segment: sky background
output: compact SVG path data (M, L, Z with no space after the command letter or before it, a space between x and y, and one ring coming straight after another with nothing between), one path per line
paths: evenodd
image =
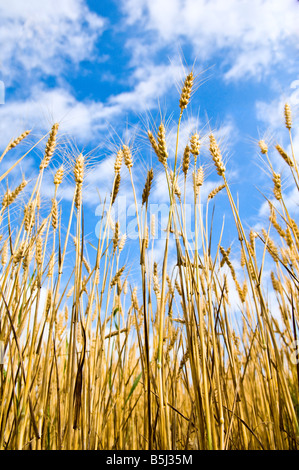
M53 174L62 162L69 171L59 193L60 200L67 205L73 196L74 183L69 163L82 151L86 156L86 173L84 194L86 229L86 236L94 243L96 226L99 219L99 191L103 199L111 190L115 153L124 142L132 147L134 158L134 176L140 199L148 168L154 167L152 202L167 202L167 195L162 169L147 140L147 129L155 130L163 119L166 123L171 164L179 109L178 102L184 77L192 68L196 76L196 90L183 118L180 145L181 153L192 133L198 131L203 140L201 162L205 169L204 198L220 181L209 156L207 134L212 129L219 141L226 163L228 179L235 197L239 197L240 213L246 218L245 227L258 227L266 213L264 200L257 187L271 197L272 181L259 156L258 139L266 139L275 170L282 173L283 190L293 212L298 215L298 196L291 188L287 168L273 147L278 142L289 151L288 135L284 127L283 106L288 101L292 108L294 128L293 135L295 149L299 150L298 116L299 104L299 77L298 56L299 34L299 2L295 0L111 0L29 0L0 0L0 77L5 87L5 103L0 105L0 150L26 129L33 129L23 148L27 149L57 121L60 125L57 151L45 176L43 194L49 201L53 194ZM9 185L14 186L24 173L26 177L37 175L45 144L31 153L9 179ZM231 217L224 194L217 196L215 223L220 228L224 214L226 218L225 247L234 242L236 236L230 228ZM127 205L133 201L127 171L123 169L120 195L127 198ZM16 157L17 150L0 163L6 169ZM157 258L165 245L157 240ZM126 256L135 255L128 245Z

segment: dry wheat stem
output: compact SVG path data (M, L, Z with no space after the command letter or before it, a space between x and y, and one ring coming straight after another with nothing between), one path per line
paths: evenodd
M142 449L182 451L192 449L299 449L298 411L299 369L292 361L292 342L297 338L298 314L299 229L282 188L280 173L274 170L267 144L260 140L259 146L271 171L277 203L269 201L269 224L258 232L252 229L246 235L238 204L227 181L221 151L213 135L210 136L210 152L217 171L224 181L208 194L206 205L202 199L207 177L199 160L201 142L197 133L191 136L178 164L178 151L181 118L191 96L192 75L186 78L181 94L174 160L167 148L164 123L159 127L157 141L149 131L149 140L165 173L170 205L162 260L156 260L156 221L149 211L154 170L148 169L144 188L140 191L141 212L138 203L139 193L134 182L133 148L124 145L115 155L113 188L102 213L100 236L96 246L90 248L83 224L84 157L80 153L74 164L75 191L68 215L63 200L58 200L58 191L63 183L63 167L59 167L53 178L53 196L47 212L40 200L43 172L53 155L57 141L51 130L45 153L47 158L30 191L24 186L6 190L2 196L0 251L1 258L0 289L3 314L0 318L0 339L5 344L5 362L0 367L0 449L105 449L123 450ZM112 207L119 191L122 159L127 167L135 203L139 237L139 274L133 269L124 247L132 248L131 242L120 231L119 220L112 220ZM215 198L215 216L218 208L216 195L225 188L240 244L226 242L224 218L218 235L208 214L210 201ZM193 188L195 244L193 248L187 235L185 210L187 183ZM298 177L292 143L290 156L280 147L276 149L292 172L296 188ZM268 278L277 300L278 311L274 313L268 300ZM170 238L174 234L176 253L175 267L170 269ZM292 123L290 109L285 106L285 124L292 142ZM16 201L22 206L17 225L12 210ZM188 176L191 154L194 158L193 181ZM180 194L180 169L184 183L184 198ZM236 293L238 309L236 317L233 304ZM236 253L241 259L241 271L235 261ZM154 238L149 246L149 233ZM9 167L2 179L11 172Z

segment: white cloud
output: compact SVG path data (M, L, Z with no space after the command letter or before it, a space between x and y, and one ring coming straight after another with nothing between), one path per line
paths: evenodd
M117 119L121 119L126 112L140 113L156 108L159 104L159 99L174 82L175 78L182 70L180 66L174 66L170 65L164 66L147 65L138 67L130 78L132 85L130 91L112 95L104 103L93 100L86 100L78 101L71 89L65 85L65 87L47 88L43 85L36 83L32 85L25 99L7 101L0 109L0 128L2 139L9 141L12 137L16 137L27 128L35 128L48 131L53 122L61 122L60 131L66 132L75 138L85 142L92 141L97 138L99 131L103 131Z
M284 107L287 102L290 105L292 118L292 144L295 157L299 162L299 133L297 124L298 120L299 102L298 86L299 82L298 80L291 83L288 90L283 95L279 92L277 97L270 101L256 101L256 113L258 120L266 126L268 131L272 136L267 143L269 147L269 151L271 160L276 166L276 171L279 171L283 173L290 173L287 170L287 166L274 147L278 142L290 156L292 154L292 149L289 137L289 133L285 126Z
M152 63L146 63L144 64L139 64L135 69L133 73L129 78L129 81L132 86L131 90L127 92L123 92L109 98L109 104L117 107L121 109L132 110L136 112L144 111L149 108L157 107L159 98L164 95L166 91L173 87L177 78L181 75L182 71L181 65L174 64L162 65L156 65Z
M256 108L257 118L261 121L265 123L273 129L278 129L284 127L284 109L285 103L289 103L292 112L293 118L297 119L298 115L299 107L299 80L294 80L296 81L291 82L288 89L282 95L280 89L278 93L278 97L270 102L262 101L256 101Z
M92 131L92 127L95 122L101 122L103 105L100 103L86 103L77 101L75 97L66 89L59 88L51 89L42 89L34 86L27 100L10 101L0 108L1 123L0 126L3 142L8 141L13 137L15 137L26 129L42 130L49 131L53 122L60 122L61 126L60 131L71 133L79 139L84 135L88 139Z
M45 76L58 76L70 64L77 64L81 61L92 57L96 41L103 31L105 24L104 19L90 11L83 0L46 0L42 2L35 0L25 3L21 0L12 0L5 2L1 2L0 7L1 26L0 31L1 55L0 71L4 78L6 85L16 82L21 83L25 73L35 81L37 76L45 78Z
M260 78L262 74L274 65L287 60L290 67L290 46L297 47L299 37L297 16L298 12L298 3L294 0L226 0L160 0L126 0L123 4L123 9L127 17L127 24L137 26L141 30L156 33L150 38L155 42L157 50L168 44L182 45L186 42L193 46L194 53L199 60L210 59L217 54L222 53L222 63L227 69L225 78L230 80L248 76Z

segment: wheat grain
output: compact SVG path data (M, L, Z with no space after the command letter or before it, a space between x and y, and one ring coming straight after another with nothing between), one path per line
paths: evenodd
M8 256L8 243L6 239L5 241L2 248L1 255L1 262L2 266L5 266L7 264Z
M24 180L15 188L15 190L11 192L9 189L6 192L3 197L2 202L2 207L5 208L12 204L20 193L21 193L26 186L28 181Z
M143 205L147 204L151 188L153 177L153 170L152 168L148 171L147 175L147 179L146 180L144 189L142 195L142 205Z
M159 151L158 158L165 168L166 168L167 164L168 154L166 143L165 130L164 123L163 125L162 121L159 127L157 139L158 139L158 147Z
M46 145L44 158L43 159L40 165L40 170L44 170L48 166L55 149L56 145L56 136L58 131L59 125L58 123L55 123L52 127L48 141Z
M287 154L282 147L278 144L277 143L276 148L278 152L287 164L291 167L295 166L292 160Z
M62 182L64 171L64 169L62 165L56 172L54 178L54 184L55 186L59 186Z
M287 103L286 103L284 108L285 120L285 124L287 129L291 130L292 124L291 109L289 104Z
M124 160L125 164L129 170L130 170L133 165L133 163L132 154L130 149L127 145L123 145L122 149L123 153Z
M18 137L11 142L10 142L5 151L6 154L9 150L10 150L15 147L24 139L30 134L31 130L27 130L24 132Z
M198 133L195 133L191 136L190 141L190 150L192 154L195 158L195 162L196 161L198 154L199 156L201 144L200 139Z
M119 269L111 281L110 286L111 288L115 286L123 273L125 269L125 266L123 266L123 267Z
M273 179L274 187L273 192L276 199L279 200L282 198L281 189L281 178L280 174L273 172Z
M268 152L268 147L265 141L264 140L260 140L258 143L262 154L267 154Z
M113 239L113 252L115 253L116 250L119 242L119 222L118 220L115 224L114 234Z
M190 163L190 149L189 145L186 145L183 156L182 169L183 172L185 176L186 179L187 175Z
M114 167L114 169L115 173L119 173L121 169L122 163L124 156L123 150L121 149L117 152Z
M187 76L185 80L184 85L182 89L180 98L179 102L179 106L182 112L185 108L186 108L190 100L191 93L194 80L193 72L191 71Z
M121 237L119 243L119 252L121 252L124 248L127 237L128 236L124 233Z
M220 191L225 188L225 187L224 183L223 185L220 185L210 192L208 196L208 200L210 200L214 198Z
M113 190L111 197L111 204L113 205L116 199L117 195L119 191L120 185L120 179L121 181L120 173L117 173L117 174L115 178L115 182Z
M58 208L57 201L54 197L52 200L52 207L51 211L52 221L52 226L53 230L56 230L58 227Z
M212 155L215 166L216 166L217 172L219 176L223 176L225 173L225 167L223 163L221 153L219 148L216 142L215 138L213 134L211 134L210 137L210 151Z

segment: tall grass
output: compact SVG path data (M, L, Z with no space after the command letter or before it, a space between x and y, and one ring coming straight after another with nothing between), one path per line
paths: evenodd
M25 190L27 183L25 178L18 187L6 190L2 197L0 216L2 226L0 292L0 339L4 347L4 361L0 368L0 449L295 449L299 448L299 368L294 343L297 339L299 299L298 288L299 230L287 207L281 185L281 179L270 159L267 144L260 140L260 151L272 175L274 199L269 199L269 225L259 232L245 230L235 198L226 178L226 169L219 146L212 132L209 136L209 149L216 172L224 181L210 193L203 211L199 210L205 181L204 168L200 163L201 141L197 132L191 136L181 156L179 152L180 124L192 93L194 79L192 71L184 82L180 98L175 153L170 160L164 121L160 123L157 134L148 128L148 137L165 176L169 194L169 210L163 259L160 265L154 259L148 232L155 232L155 220L150 218L149 208L154 171L149 168L142 195L137 193L134 181L133 151L125 144L116 152L113 187L105 208L108 217L102 219L101 234L91 256L85 242L83 189L86 158L77 154L73 170L74 180L73 200L68 214L58 199L65 169L60 166L54 177L54 195L48 215L41 208L41 188L48 165L55 156L59 127L55 123L49 134L44 156L30 195ZM121 189L120 170L125 164L135 203L140 253L139 282L137 286L130 285L123 249L127 239L118 222L111 219L111 210ZM229 248L222 246L222 231L218 243L212 243L212 224L209 210L220 192L226 193L238 236L242 270L236 268ZM293 151L291 109L285 105L285 123L292 151L289 156L278 143L276 148L286 164L295 186L299 187L298 165ZM189 184L192 184L195 238L192 248L188 240L184 205ZM266 263L272 262L271 280L279 308L279 316L269 308L267 278L264 273ZM175 269L170 271L169 244L172 233L175 237L177 259ZM0 160L26 139L29 131L7 145ZM12 220L11 212L21 200L24 205L23 220ZM231 304L231 291L239 294L238 319L234 315ZM1 182L27 156L28 151L0 177ZM114 233L113 239L108 238L112 225Z

